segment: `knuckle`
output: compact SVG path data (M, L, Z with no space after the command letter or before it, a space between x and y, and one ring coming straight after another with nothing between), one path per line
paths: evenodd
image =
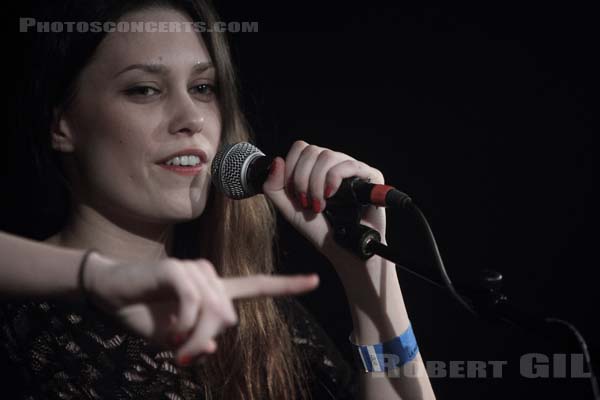
M202 258L201 258L194 261L193 262L197 265L202 267L206 267L211 265L210 261L206 259Z
M160 273L167 274L171 273L176 267L178 263L178 261L169 258L169 259L160 260L156 267L158 268Z
M294 150L300 150L309 145L308 144L308 143L302 140L296 140L292 145L291 149Z
M309 144L305 141L300 139L295 141L294 141L293 145L297 146L301 146L303 147Z
M330 161L334 160L337 156L337 153L329 149L322 150L318 157L319 161L327 162Z
M223 302L223 321L226 326L232 326L236 325L238 321L238 317L235 309L231 300L227 299Z
M352 159L353 160L348 160L348 161L350 165L358 170L361 170L365 168L366 164L363 163L363 162Z
M234 314L229 308L227 304L223 303L220 304L220 308L223 324L226 326L230 326L234 325L236 321L235 320Z
M374 171L375 179L383 184L385 182L385 178L383 173L378 169L374 169Z
M175 262L174 261L174 260L170 258L160 260L157 264L157 267L161 269L164 269L169 267L167 266Z
M186 285L182 286L180 292L181 300L187 303L192 303L196 304L199 303L201 298L198 292L190 287Z
M201 259L197 261L197 265L203 270L206 272L210 273L211 275L215 275L217 274L216 270L214 266L209 260L205 259Z
M238 321L238 317L236 312L234 310L233 312L229 314L229 318L228 320L229 326L233 326L237 325Z
M307 144L303 149L301 153L301 157L311 157L316 155L321 152L321 150L318 146L312 145Z
M166 260L158 264L158 276L173 285L176 285L181 279L182 272L181 263L175 260Z

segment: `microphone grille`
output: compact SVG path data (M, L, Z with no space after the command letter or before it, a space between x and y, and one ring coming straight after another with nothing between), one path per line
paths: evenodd
M247 173L248 167L255 158L266 155L255 146L247 142L240 142L240 143L224 145L217 153L212 161L211 170L213 184L228 197L234 199L242 199L250 197L258 193L247 180Z

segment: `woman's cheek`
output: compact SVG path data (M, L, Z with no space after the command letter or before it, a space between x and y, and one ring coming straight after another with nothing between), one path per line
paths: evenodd
M92 195L109 205L152 220L179 221L198 217L205 209L210 187L209 165L207 164L201 173L187 182L158 166L155 162L158 156L164 153L160 146L164 143L177 138L165 135L164 119L160 112L146 114L141 118L137 109L109 107L99 107L99 112L90 125L97 127L88 133L85 148L90 150L83 157L87 162L86 169L91 188ZM212 147L211 156L215 153L221 137L221 126L218 108L208 108L204 110L206 116L204 130L197 135L205 136L194 140L206 146Z
M125 143L119 143L119 139L110 137L104 132L89 132L90 135L84 146L84 153L79 157L77 168L80 169L83 194L91 202L102 208L118 208L133 211L140 208L147 196L141 188L141 174L137 171L139 167L135 167L134 158L124 148Z

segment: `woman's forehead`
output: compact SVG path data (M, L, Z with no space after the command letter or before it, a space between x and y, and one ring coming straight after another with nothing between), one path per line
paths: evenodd
M163 65L169 70L180 70L185 73L197 65L210 63L211 59L205 44L200 35L192 31L155 31L129 32L114 32L107 34L98 48L93 59L106 74L113 75L133 64ZM168 9L149 9L127 14L123 20L130 20L155 21L159 22L188 21L189 17L177 11Z

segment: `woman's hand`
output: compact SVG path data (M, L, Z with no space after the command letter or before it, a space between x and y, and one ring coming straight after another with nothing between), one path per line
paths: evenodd
M91 253L84 277L84 285L96 305L123 325L128 330L156 344L177 349L176 358L181 365L188 364L192 358L204 353L213 353L216 349L215 337L226 328L237 324L237 317L232 303L233 299L249 297L295 295L314 289L318 284L318 275L289 277L260 275L232 278L220 278L208 260L185 260L169 259L143 264L119 263L95 253Z
M337 152L301 141L295 141L284 160L277 156L271 168L271 174L263 186L263 190L287 220L328 258L333 261L342 256L347 258L350 253L333 242L332 231L325 218L321 213L325 207L325 199L335 194L344 178L355 176L377 184L384 184L384 177L380 171L343 153ZM378 231L385 243L386 218L385 209L371 206L365 214L362 223Z

